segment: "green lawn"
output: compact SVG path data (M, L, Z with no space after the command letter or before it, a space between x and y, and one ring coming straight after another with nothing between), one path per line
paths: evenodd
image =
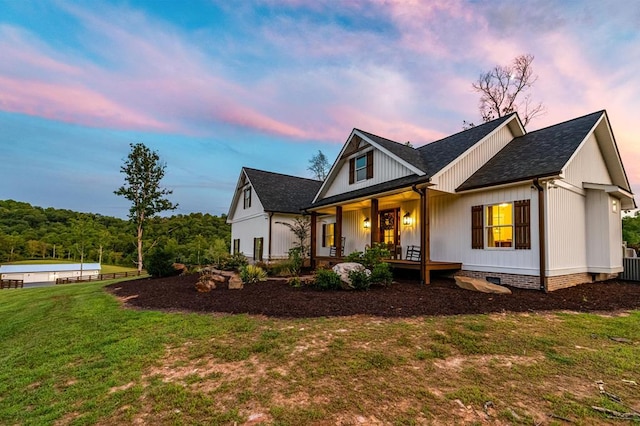
M593 410L592 405L623 411L631 410L600 393L595 381L602 380L607 391L620 397L623 403L640 410L640 312L609 315L563 313L509 314L428 318L388 319L365 317L297 319L292 320L236 315L214 315L152 312L123 309L119 301L103 291L104 282L79 285L0 291L0 424L231 424L260 418L268 424L481 424L565 424L560 416L581 424L618 424Z

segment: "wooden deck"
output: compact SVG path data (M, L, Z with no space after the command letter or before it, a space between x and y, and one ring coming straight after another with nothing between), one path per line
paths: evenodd
M427 271L444 270L460 270L463 263L457 262L428 261L426 267ZM397 259L386 259L385 262L389 263L392 268L418 270L420 269L420 262L418 261L403 260ZM315 259L318 264L327 264L331 266L344 261L344 257L326 256L317 256Z

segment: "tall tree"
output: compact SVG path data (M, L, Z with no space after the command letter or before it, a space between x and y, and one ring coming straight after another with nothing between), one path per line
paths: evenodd
M532 63L535 57L529 54L516 56L510 65L504 66L496 66L488 72L481 74L477 81L472 84L473 89L480 94L479 109L483 119L486 122L511 113L517 111L522 119L525 126L535 117L544 112L544 106L540 103L533 102L529 91L539 76L533 74ZM473 127L473 123L465 123L463 127Z
M318 154L314 155L309 161L310 166L307 168L312 172L314 176L317 180L324 180L327 176L330 169L330 165L326 157L322 152L323 151L318 150Z
M166 164L161 162L158 153L147 148L143 143L131 144L131 150L124 164L120 170L125 176L125 184L113 193L124 197L132 203L129 212L129 218L136 225L137 249L137 268L139 272L143 270L143 246L144 226L146 221L161 212L176 209L178 205L171 202L165 197L173 192L160 187L160 182L164 176Z

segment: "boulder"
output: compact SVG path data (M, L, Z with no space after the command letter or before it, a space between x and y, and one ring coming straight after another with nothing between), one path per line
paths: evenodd
M181 263L174 263L173 262L172 267L177 271L175 272L181 275L184 274L188 272L188 269L186 265Z
M209 279L200 279L196 282L195 286L196 290L201 293L208 292L209 292L217 287L214 281Z
M503 286L491 283L485 280L481 279L467 277L461 276L454 276L456 283L459 287L464 289L486 293L507 294L512 294L511 290Z
M243 288L243 284L238 274L234 274L233 276L229 278L228 284L228 288L231 289L241 289Z
M353 262L346 262L344 263L340 263L335 265L332 270L340 276L341 281L343 284L343 288L348 289L353 289L352 284L348 274L352 271L364 271L368 276L372 273L361 264Z

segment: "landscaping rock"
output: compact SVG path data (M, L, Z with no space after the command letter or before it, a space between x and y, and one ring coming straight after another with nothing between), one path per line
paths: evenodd
M176 272L177 273L181 275L187 273L188 271L188 269L186 265L181 263L173 263L172 265Z
M202 293L207 292L209 292L217 287L214 281L209 279L199 279L197 283L196 281L195 287L197 291Z
M353 262L346 262L344 263L340 263L335 265L332 270L339 275L344 289L353 289L351 281L348 274L352 271L364 271L368 276L372 273L361 264Z
M228 284L228 288L231 289L241 289L243 288L243 284L238 274L235 274L229 279Z
M461 276L455 276L455 281L458 287L469 290L481 292L485 293L508 294L512 294L511 290L505 287L491 283L485 280L481 279L467 277Z

